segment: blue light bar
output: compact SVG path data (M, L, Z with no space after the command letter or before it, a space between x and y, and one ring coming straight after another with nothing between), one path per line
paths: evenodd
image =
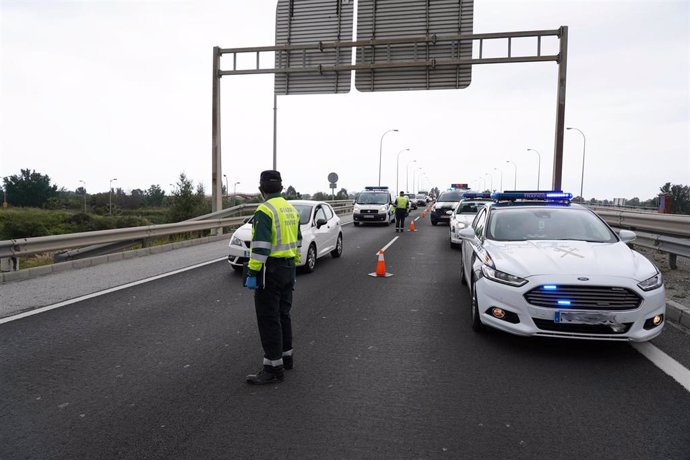
M491 194L487 192L465 192L463 196L464 199L483 198L491 198Z
M388 191L389 189L389 187L385 186L365 186L365 190L370 191Z
M569 201L572 197L572 193L565 193L560 190L553 190L551 191L516 191L496 192L491 194L491 198L498 201L530 200L553 201L551 202L564 201Z
M545 290L556 290L557 288L557 286L555 285L544 285L543 288Z

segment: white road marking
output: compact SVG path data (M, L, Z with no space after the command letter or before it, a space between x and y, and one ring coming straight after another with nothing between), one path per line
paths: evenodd
M39 308L12 316L0 318L0 324L2 324L38 314L54 309L100 296L142 284L187 271L191 270L227 259L227 257L223 257L217 259L176 270L119 286L64 301L51 305Z
M672 358L649 342L643 342L641 343L631 343L632 347L634 348L653 363L656 366L679 383L690 393L690 371Z
M379 251L381 251L385 252L385 250L389 248L399 237L400 236L396 236L385 246ZM376 254L378 255L378 251Z

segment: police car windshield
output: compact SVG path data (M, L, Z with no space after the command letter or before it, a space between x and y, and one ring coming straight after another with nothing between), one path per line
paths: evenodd
M389 203L389 193L373 192L363 192L359 194L356 203L359 204L370 204L383 205Z
M488 224L487 233L487 239L502 241L553 240L569 240L606 243L612 243L617 241L615 234L595 215L586 209L549 207L531 207L527 208L506 208L492 211Z
M449 191L447 192L443 192L439 197L437 201L440 202L457 202L461 200L463 195L459 192L455 191Z
M294 206L300 215L300 225L304 225L309 223L313 207L309 205L295 204Z

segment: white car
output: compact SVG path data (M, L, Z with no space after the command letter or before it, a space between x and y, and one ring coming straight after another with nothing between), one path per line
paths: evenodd
M467 193L464 199L460 201L453 211L450 211L449 233L450 245L451 248L459 248L462 242L459 232L465 228L469 227L474 219L477 213L484 205L493 201L488 193Z
M491 195L498 202L483 206L470 226L459 233L462 238L462 282L469 285L472 301L472 328L478 332L489 326L516 335L557 337L595 340L648 341L661 333L665 318L665 292L661 274L653 263L625 244L635 239L634 231L620 230L617 234L597 215L585 207L570 203L570 194L554 192L504 192Z
M301 259L299 266L307 273L314 271L317 259L328 254L335 258L341 257L343 248L343 239L340 219L329 204L320 201L300 200L288 201L296 208L300 215L300 224L302 236ZM252 229L251 219L233 233L230 239L228 261L235 270L241 271L244 263L249 260Z

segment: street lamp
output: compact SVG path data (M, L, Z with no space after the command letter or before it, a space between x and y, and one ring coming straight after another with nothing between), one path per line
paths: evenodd
M584 170L585 166L585 156L586 138L584 133L579 129L575 127L568 127L565 129L570 130L575 130L579 132L582 136L583 138L583 143L582 164L581 183L580 192L580 196L583 201L584 201L583 190Z
M410 192L409 183L409 167L411 163L416 163L416 160L412 160L407 163L406 176L406 191L409 192ZM411 192L415 193L414 191Z
M496 170L500 172L500 191L503 191L503 178L502 169L496 168L493 169Z
M117 178L112 178L114 179L110 179L109 192L109 213L112 217L112 182L117 180Z
M234 207L236 203L236 186L241 183L239 181L234 183L233 193L233 197L232 206Z
M516 186L517 176L517 165L513 162L510 160L505 161L508 163L510 163L514 166L515 170L514 175L514 186L513 190L517 190L517 184Z
M383 139L386 134L390 132L398 132L398 130L396 129L391 129L383 133L380 139L380 152L379 161L378 182L379 187L381 184L381 171L382 151L382 145Z
M490 179L490 192L494 192L493 183L493 176L491 174L487 173L484 174L485 178L487 175Z
M399 162L400 154L405 151L409 151L411 149L407 148L402 150L397 154L396 167L396 184L395 193L396 195L399 191L398 187L399 171Z
M538 181L537 186L537 190L541 189L540 188L540 168L541 158L540 154L537 150L530 148L528 148L527 151L534 151L538 156L538 173L537 177Z
M84 204L84 213L86 213L86 190L85 188L86 182L82 180L79 180L80 183L84 184L83 186Z

